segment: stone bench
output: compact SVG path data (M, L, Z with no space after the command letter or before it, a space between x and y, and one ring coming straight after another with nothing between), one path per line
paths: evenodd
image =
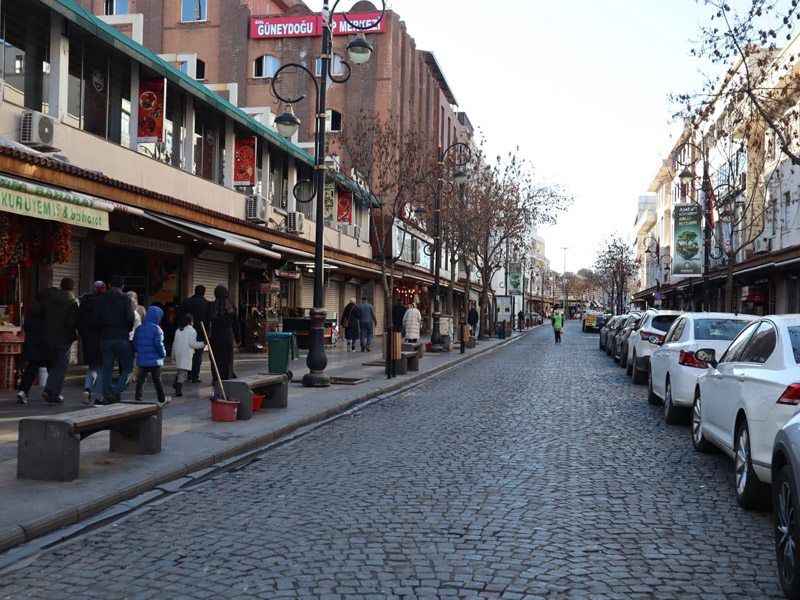
M161 451L162 424L162 410L155 404L136 402L122 402L51 417L23 418L19 423L17 477L24 479L67 481L77 479L79 471L80 442L91 434L106 430L110 430L110 451L133 454L154 454Z
M401 345L401 350L405 352L406 351L415 351L420 359L424 358L424 344L421 342L403 342Z
M227 398L235 398L240 401L237 411L237 420L247 420L251 418L253 413L252 406L252 392L264 393L265 397L262 403L263 408L288 408L288 387L289 377L286 373L272 374L260 373L255 375L222 381ZM221 395L220 382L216 382L215 389L217 393Z
M395 373L398 375L404 375L408 373L408 371L419 371L419 357L416 351L402 351L400 359L395 359Z

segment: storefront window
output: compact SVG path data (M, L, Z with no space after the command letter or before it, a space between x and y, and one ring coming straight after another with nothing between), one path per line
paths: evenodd
M48 107L49 79L50 74L49 55L49 36L46 32L49 28L50 17L47 9L37 3L32 3L26 0L6 0L0 4L0 13L3 48L3 71L1 75L5 82L4 100L34 110L46 112Z
M196 101L195 106L194 159L194 174L218 183L223 180L222 175L224 148L224 129L220 118L210 108Z
M284 171L285 159L283 155L275 152L270 152L270 170L269 193L269 200L272 206L278 207L286 210L288 205L288 177L284 180Z

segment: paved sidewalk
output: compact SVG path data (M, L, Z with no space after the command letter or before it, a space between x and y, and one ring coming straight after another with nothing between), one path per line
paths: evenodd
M0 513L0 553L37 538L44 544L71 535L71 530L54 531L84 521L71 529L80 529L93 520L113 518L154 497L176 491L183 485L207 477L288 434L337 415L358 404L410 385L465 360L522 337L516 332L504 340L493 338L481 341L462 355L458 343L451 351L438 354L426 353L420 364L420 370L388 379L382 366L366 366L361 363L381 360L382 348L380 337L374 341L371 353L347 352L342 340L335 348L326 349L329 376L365 378L367 382L356 385L332 385L328 388L305 388L298 382L308 370L305 364L306 351L301 351L300 359L289 363L295 379L289 385L289 400L287 409L261 409L248 421L217 422L211 421L211 379L209 358L204 359L200 384L184 384L184 397L174 398L163 414L162 452L155 455L126 455L109 453L109 432L96 433L81 442L80 477L70 482L54 482L16 479L17 438L18 422L21 418L57 414L86 409L81 400L85 367L72 368L63 391L67 404L63 407L49 407L40 399L41 388L33 387L27 405L18 404L13 391L0 392L0 485L3 509ZM243 376L267 371L267 355L238 353L235 362L236 375ZM167 393L171 392L174 367L167 365L162 376ZM145 400L156 400L152 382L145 386ZM133 389L129 387L122 400L133 400ZM12 550L0 564L14 558Z

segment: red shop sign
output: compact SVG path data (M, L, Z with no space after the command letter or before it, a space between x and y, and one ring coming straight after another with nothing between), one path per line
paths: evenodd
M310 15L295 17L258 17L250 19L250 39L320 36L322 31L322 19L320 15ZM369 27L375 24L380 17L380 13L376 12L347 14L349 21L360 27ZM343 15L334 15L333 28L333 35L353 35L360 32L346 21ZM373 28L367 29L364 33L378 33L385 32L385 18Z

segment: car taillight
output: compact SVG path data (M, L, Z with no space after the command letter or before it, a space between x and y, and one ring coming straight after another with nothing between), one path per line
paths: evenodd
M796 406L800 403L800 384L795 383L788 386L776 403L781 404Z
M664 338L664 336L665 335L654 332L646 331L642 331L641 330L640 335L642 341L649 341L650 336L658 336L659 340L659 341L663 342Z
M696 358L693 352L681 350L679 356L679 364L685 366L696 368L700 368L707 369L709 364Z

